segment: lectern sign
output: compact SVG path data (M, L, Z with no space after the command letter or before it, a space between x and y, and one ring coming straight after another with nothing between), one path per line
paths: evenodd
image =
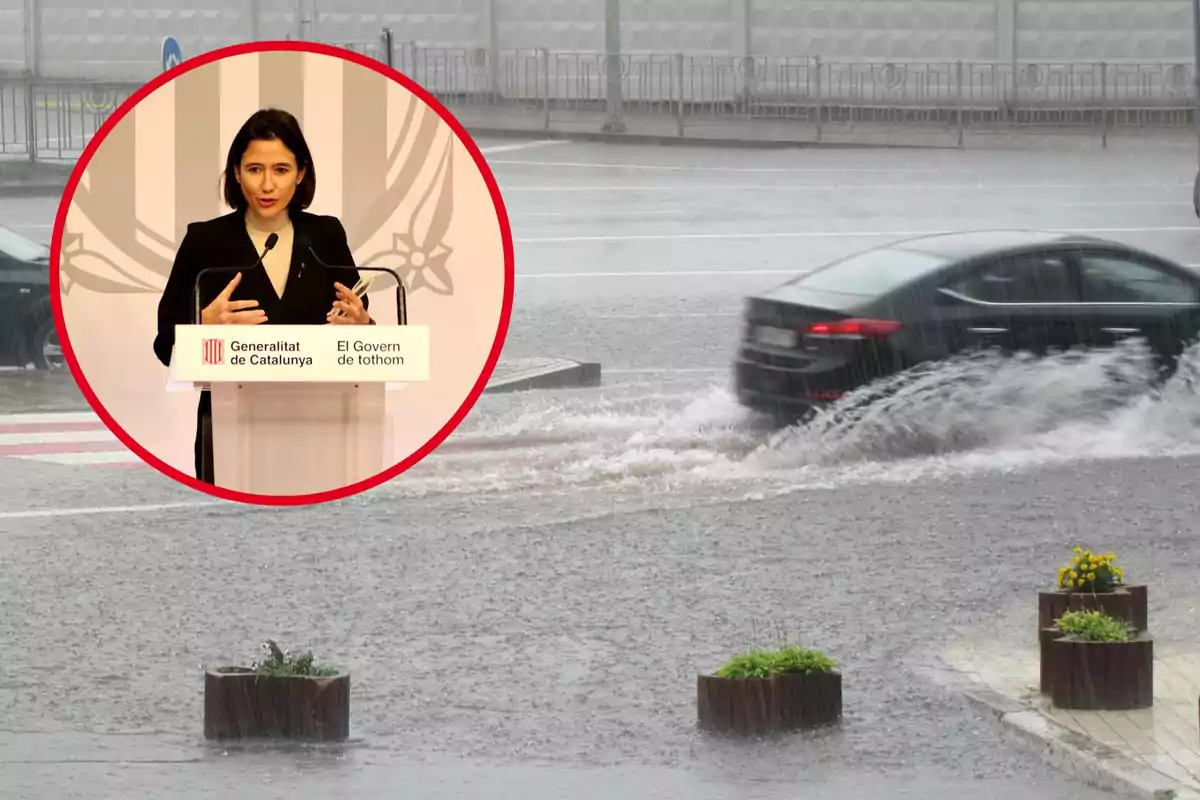
M171 367L171 380L193 383L234 382L390 383L421 382L430 380L430 330L423 326L270 325L242 326L185 325L176 327L176 345Z

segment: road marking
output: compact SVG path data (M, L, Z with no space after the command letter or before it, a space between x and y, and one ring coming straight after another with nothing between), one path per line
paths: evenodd
M497 153L517 151L553 145L565 144L567 140L536 140L538 141L514 143L484 147L479 150L484 154ZM499 163L526 163L519 161L494 161L489 159L488 164Z
M91 449L111 449L110 445L123 446L113 434L102 426L90 430L76 431L62 431L48 430L37 432L0 434L0 455L7 455L42 452L58 452L79 451L78 444L97 445Z
M885 168L795 167L736 167L677 165L660 165L555 161L504 160L503 159L489 160L489 164L564 168L609 169L650 171L742 173L821 174L894 174L937 173L978 174L978 170L947 170L936 168ZM495 148L483 151L499 152Z
M15 425L55 423L99 422L99 418L92 411L82 412L36 412L4 414L0 415L0 424Z
M517 192L542 193L567 192L596 192L613 193L623 199L636 192L712 192L715 198L736 191L803 191L826 190L875 192L881 190L894 190L908 192L922 190L953 191L972 190L991 193L1001 190L1039 190L1062 189L1098 191L1111 191L1117 189L1192 189L1192 184L1160 182L1152 183L1054 183L1012 184L983 182L971 183L921 184L917 183L877 184L868 183L808 184L794 183L745 184L725 183L709 184L687 183L673 185L667 184L639 185L514 185L504 186L505 196Z
M585 222L600 218L622 218L629 217L638 218L651 215L664 215L697 214L697 209L644 209L631 207L624 210L616 211L598 211L589 209L585 211L565 212L520 212L512 215L513 220L525 217L552 218L568 218L581 222Z
M702 217L709 213L728 214L727 207L708 208L701 206L693 208L675 208L661 209L640 207L635 204L624 204L621 210L606 211L590 209L570 212L556 211L525 211L521 212L510 209L510 220L517 221L524 218L557 219L569 219L582 224L598 219L609 218L628 218L637 219L649 216L673 216L684 215ZM1087 207L1182 207L1191 208L1192 203L1175 201L1114 201L1110 202L1055 202L1042 204L1046 207L1064 208Z
M89 466L97 465L134 467L147 466L142 460L122 446L108 451L98 451L49 453L41 454L35 459L25 459L64 465Z
M1102 202L1060 202L1051 204L1058 207L1114 207L1137 206L1162 207L1172 207L1176 206L1189 208L1193 205L1189 202L1171 201L1104 201Z
M727 276L799 276L811 270L794 269L792 270L681 270L677 271L611 272L540 273L518 274L517 278L522 279L617 278L657 278ZM1200 269L1200 263L1182 265L1190 269ZM651 316L655 315L627 315L632 317ZM661 316L677 316L677 315L665 314ZM699 313L697 316L710 316Z
M516 243L532 244L632 241L727 240L742 239L817 238L906 238L932 236L970 232L969 229L944 229L940 230L890 231L790 231L756 232L701 233L568 236L558 237L527 237L514 239ZM1182 226L1109 227L1098 228L1046 227L1041 229L1068 233L1088 234L1186 232L1193 233L1200 232L1196 225Z
M516 275L517 279L558 279L581 278L672 277L712 276L725 275L759 276L774 275L799 275L802 271L795 270L678 270L680 271L612 272L543 273Z
M0 415L0 457L69 465L144 466L144 462L128 449L103 423L96 415L88 412L69 412L65 413L39 413Z
M104 428L98 425L98 421L94 416L90 421L32 422L21 424L14 424L5 422L0 417L0 441L4 440L5 434L57 433L67 431L93 431Z
M600 314L593 317L601 319L645 319L692 318L712 318L741 316L736 312L712 312L706 313L700 312L688 313L665 313L643 314Z
M728 372L732 367L687 368L659 367L655 368L647 368L607 369L604 374L712 374Z
M0 520L62 517L69 516L83 516L113 514L124 514L207 507L222 505L221 501L195 501L191 502L181 502L140 505L84 507L78 508L50 508L0 512Z

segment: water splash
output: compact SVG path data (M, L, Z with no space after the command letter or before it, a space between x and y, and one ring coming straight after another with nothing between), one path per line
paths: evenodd
M1146 396L1156 368L1147 349L1138 342L1127 342L1108 352L1059 354L1039 359L1028 355L1005 356L996 352L978 353L912 369L851 394L807 424L782 431L748 459L758 465L796 466L800 463L825 464L867 460L891 460L1027 445L1046 435L1077 425L1091 426Z
M904 481L983 470L1006 470L1077 459L1186 455L1200 452L1200 347L1185 354L1174 377L1153 387L1154 362L1141 342L1131 341L1106 352L1061 354L1045 358L976 354L915 369L852 394L806 424L775 431L766 419L742 408L724 386L697 386L688 391L644 393L618 387L596 392L562 393L550 399L532 394L507 401L514 406L507 411L494 405L476 413L472 427L455 434L444 449L397 481L403 494L538 491L604 486L652 495L682 492L711 496L769 494L862 481Z

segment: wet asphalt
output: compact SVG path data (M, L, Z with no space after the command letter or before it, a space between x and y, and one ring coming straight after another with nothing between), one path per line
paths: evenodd
M607 387L570 393L492 397L481 403L445 453L375 492L321 508L277 511L211 503L148 470L62 466L0 458L0 779L0 797L143 796L182 798L320 796L522 797L985 798L1099 798L1006 739L1002 729L929 673L939 649L956 636L1029 606L1075 538L1091 536L1151 583L1152 614L1174 623L1163 635L1184 647L1195 622L1195 457L1086 460L1001 473L806 487L777 497L780 481L718 486L689 483L690 470L762 441L722 395L742 296L842 253L926 230L1012 226L1098 230L1190 263L1200 236L1189 202L1194 151L1160 146L1074 153L759 152L556 144L492 154L517 237L517 296L506 356L561 355L602 361ZM202 666L252 659L268 634L352 671L352 742L341 747L260 751L212 747L201 739ZM837 730L748 745L699 736L693 729L695 674L781 631L836 656L846 671L846 720ZM0 373L4 411L67 408L81 401L63 377ZM35 236L52 223L55 200L0 200L4 224ZM680 412L711 424L679 424Z

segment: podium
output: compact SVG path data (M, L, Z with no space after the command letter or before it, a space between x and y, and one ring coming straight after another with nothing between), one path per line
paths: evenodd
M214 483L221 488L258 495L302 495L334 490L374 477L394 464L390 447L394 437L385 403L387 384L429 381L430 373L429 329L423 326L281 325L179 325L167 382L209 391L212 402L212 454Z

